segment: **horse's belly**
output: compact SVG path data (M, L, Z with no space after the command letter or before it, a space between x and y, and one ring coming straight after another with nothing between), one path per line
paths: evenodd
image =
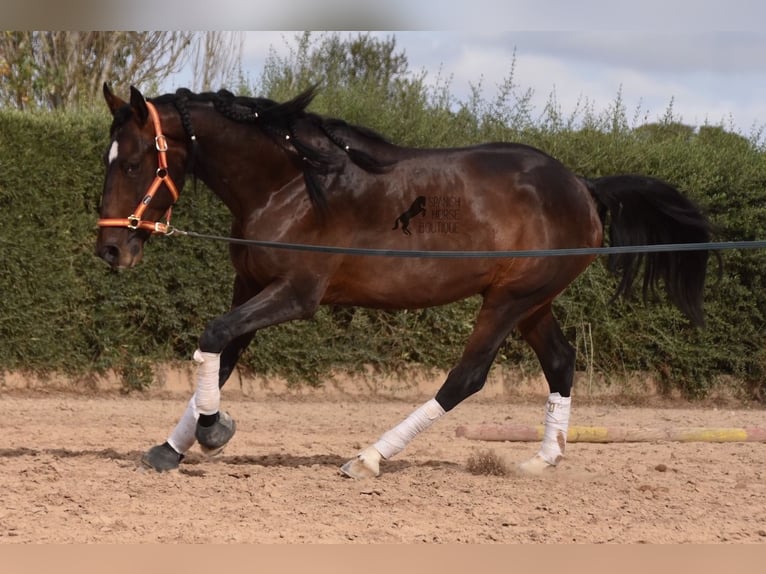
M414 259L389 261L385 258L376 264L365 264L364 269L358 266L341 267L331 280L321 303L391 309L408 309L429 307L450 303L482 292L489 284L494 274L492 265L482 264L476 262Z

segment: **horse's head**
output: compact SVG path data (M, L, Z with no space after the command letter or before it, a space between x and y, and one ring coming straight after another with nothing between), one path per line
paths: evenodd
M105 83L104 96L113 118L110 134L110 142L104 154L106 172L100 208L99 232L95 252L114 269L132 267L142 259L143 245L153 232L166 232L168 226L161 221L177 198L183 184L187 151L185 145L164 135L157 110L136 88L131 87L130 101L126 102L113 94Z

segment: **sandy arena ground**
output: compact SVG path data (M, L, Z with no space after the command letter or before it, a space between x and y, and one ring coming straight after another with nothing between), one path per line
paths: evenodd
M221 457L205 460L195 446L179 470L161 474L141 468L138 461L144 449L164 440L184 408L188 394L167 392L149 396L8 389L0 391L0 498L0 543L592 543L766 543L766 443L672 443L568 444L566 461L544 477L475 475L467 470L467 460L490 451L512 466L537 452L537 443L483 442L454 437L456 426L486 422L536 425L543 421L543 400L509 399L501 395L472 397L416 439L400 456L383 463L381 477L358 482L340 477L337 467L417 407L427 397L387 398L318 393L263 393L252 396L224 392L224 406L238 422L238 432ZM760 408L720 408L673 404L639 408L615 405L608 400L578 402L575 394L571 425L663 428L766 426L766 410Z

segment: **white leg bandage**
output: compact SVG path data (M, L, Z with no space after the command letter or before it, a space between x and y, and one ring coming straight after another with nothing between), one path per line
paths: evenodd
M203 352L197 349L194 354L193 358L198 363L196 396L196 407L199 414L212 415L219 411L220 401L219 376L220 360L220 353L211 353Z
M196 424L199 414L196 407L196 394L193 394L180 420L171 433L167 441L176 452L183 454L192 447L196 440L195 435Z
M444 410L434 398L422 405L395 427L383 434L373 446L385 459L389 459L403 450L406 446L416 435L429 427L439 418L445 414Z
M571 406L571 397L561 397L559 393L553 393L549 395L546 407L544 433L541 448L538 454L549 464L555 465L560 461L564 454L568 430Z

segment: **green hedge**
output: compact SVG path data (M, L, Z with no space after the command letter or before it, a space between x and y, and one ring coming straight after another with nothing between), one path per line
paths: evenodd
M107 114L26 114L0 110L0 251L0 361L3 370L24 370L39 373L64 372L84 379L112 368L122 374L126 389L151 385L154 365L172 360L189 360L207 320L227 309L233 277L225 244L180 237L156 238L149 243L142 264L129 272L113 273L94 254L97 211L103 179L102 155L108 139ZM715 223L717 241L766 238L766 208L763 201L766 167L763 152L746 139L718 128L704 128L697 133L674 124L609 130L597 125L573 129L557 126L510 128L465 108L453 113L405 92L395 106L373 93L324 92L312 109L370 125L401 144L443 146L502 139L521 141L544 149L584 176L639 172L669 180L700 203ZM592 368L616 381L635 370L656 374L668 390L677 389L690 397L704 396L717 381L733 379L752 397L766 397L764 314L766 307L766 253L754 250L723 252L724 274L716 287L714 264L706 297L708 328L696 331L667 303L609 302L615 285L600 263L591 266L557 302L556 313L579 352L578 369ZM314 319L263 330L243 357L241 366L257 373L285 375L290 381L317 385L333 368L353 372L370 365L388 373L416 365L445 368L457 361L479 303L475 298L442 308L393 313L354 309L323 308ZM187 184L173 218L177 226L201 232L226 233L229 217L218 200L200 184L197 190ZM500 351L503 364L522 363L527 370L539 369L531 352L514 337Z

